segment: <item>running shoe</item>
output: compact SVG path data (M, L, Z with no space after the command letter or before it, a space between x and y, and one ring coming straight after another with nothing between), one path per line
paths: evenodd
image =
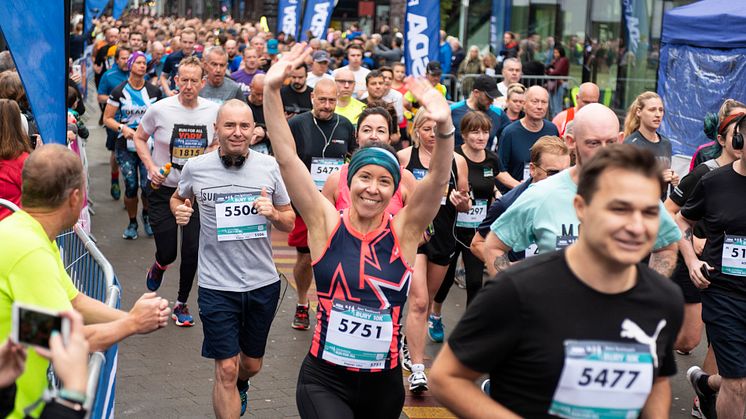
M400 357L402 368L408 371L412 372L412 363L411 358L406 341L406 336L402 334L400 353Z
M129 223L125 230L124 231L122 237L125 239L129 240L133 240L138 238L138 225L135 221L135 223Z
M437 317L430 313L428 320L428 336L430 340L436 343L440 343L443 342L444 336L444 329L441 316Z
M145 234L149 237L152 237L154 234L151 226L149 222L149 215L142 215L143 226Z
M247 409L248 399L248 392L250 385L250 383L247 379L246 385L243 389L239 387L237 382L237 385L239 392L241 403L241 409L240 414L242 417L245 413Z
M189 312L188 305L186 304L182 304L176 303L172 311L171 317L175 322L176 325L182 327L190 327L194 325L194 321L193 318Z
M157 291L161 285L163 279L163 275L165 271L156 261L149 270L146 277L146 285L149 291Z
M693 400L693 403L691 411L691 416L696 418L703 419L703 417L699 403L699 399L696 395Z
M482 383L480 387L481 387L482 392L488 395L490 394L490 379L485 379Z
M110 193L111 195L114 200L119 200L121 195L121 191L120 186L118 180L112 180L111 184Z
M309 314L308 310L309 310L308 306L297 305L296 310L292 324L291 323L292 328L299 330L308 330L310 326Z
M699 406L699 410L702 419L717 419L716 404L717 397L715 393L707 394L700 388L699 383L702 377L708 376L699 366L692 366L687 372L687 376L694 390L698 397Z
M429 390L428 383L426 375L424 371L417 371L419 372L414 372L407 378L410 384L409 389L412 393L418 394Z

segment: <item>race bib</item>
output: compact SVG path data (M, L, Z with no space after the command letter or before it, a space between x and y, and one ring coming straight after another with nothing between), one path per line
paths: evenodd
M341 366L365 369L380 369L384 368L389 355L393 332L392 318L389 309L381 310L346 301L335 299L332 303L332 308L329 319L322 359Z
M487 211L487 200L475 200L471 208L468 212L459 212L457 216L457 227L470 228L477 228L484 219Z
M527 180L530 176L530 163L525 163L523 171L523 176L522 180Z
M172 136L170 146L172 164L179 168L183 167L189 159L203 154L208 145L207 132L207 128L203 125L195 125L175 124L172 132Z
M136 149L134 139L126 139L126 145L127 151L132 152L136 152Z
M725 235L722 254L721 272L724 274L734 275L735 276L746 277L746 236Z
M218 241L228 241L261 238L268 237L267 218L259 214L253 205L254 201L260 196L260 193L236 193L217 197L215 206L217 226L217 235Z
M555 250L560 250L565 248L572 244L577 240L577 236L557 236L556 241L556 245Z
M539 253L539 249L537 244L535 243L530 244L525 250L525 258L533 257L538 255Z
M637 418L646 401L652 388L653 378L653 358L647 345L632 343L623 343L596 341L582 341L566 340L565 344L565 355L564 366L548 413L565 418Z
M312 178L318 190L322 190L326 181L331 174L340 170L344 163L343 158L326 158L312 157L311 172Z

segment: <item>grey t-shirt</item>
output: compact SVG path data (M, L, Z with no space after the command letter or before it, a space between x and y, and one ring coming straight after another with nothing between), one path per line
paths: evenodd
M188 160L203 153L213 140L215 123L219 106L209 100L198 98L198 105L194 108L185 108L179 101L177 95L158 101L149 107L140 122L140 127L155 139L151 159L159 168L170 161L173 165L171 172L166 178L163 185L172 188L176 187L179 181L181 167Z
M236 99L244 101L244 96L240 86L236 82L226 76L223 82L220 86L214 87L208 81L200 92L199 96L207 99L219 104L221 104L231 99Z
M236 215L243 210L243 216L250 215L251 197L259 196L261 189L265 188L274 205L288 205L290 201L276 161L273 157L252 151L240 169L223 167L217 150L188 160L182 172L178 187L179 195L183 197L196 197L200 210L200 231L198 265L199 269L198 280L199 286L210 289L235 292L244 292L260 288L279 280L273 259L271 244L271 222L260 216L267 224L255 225L253 230L266 231L266 237L248 238L231 240L231 235L236 233ZM245 233L243 237L249 236L254 233Z

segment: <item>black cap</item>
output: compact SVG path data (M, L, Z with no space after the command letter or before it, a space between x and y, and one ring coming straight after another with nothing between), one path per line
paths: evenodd
M495 78L488 76L483 74L478 76L474 82L473 89L481 91L485 93L489 98L493 99L497 98L500 94L497 86L497 82Z
M429 61L427 65L426 70L428 74L434 74L432 75L438 74L442 74L442 68L440 62L436 61Z

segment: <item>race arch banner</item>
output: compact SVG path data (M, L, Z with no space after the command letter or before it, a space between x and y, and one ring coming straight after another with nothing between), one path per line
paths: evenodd
M334 0L307 0L304 15L300 38L301 41L309 41L308 32L310 31L314 38L324 39L326 36L326 32L330 22L335 3Z
M298 26L300 18L301 6L300 0L280 0L278 4L278 23L277 32L283 32L287 35L292 35L296 40L298 36Z
M406 71L408 75L419 76L424 76L426 72L426 67L430 60L438 60L439 54L440 8L440 0L408 0L406 5L404 41Z
M66 144L67 105L66 107L67 87L66 73L67 69L66 54L67 29L65 8L69 3L65 1L44 2L40 1L4 1L0 2L0 16L5 16L0 21L0 28L5 38L23 84L42 139L46 143Z

